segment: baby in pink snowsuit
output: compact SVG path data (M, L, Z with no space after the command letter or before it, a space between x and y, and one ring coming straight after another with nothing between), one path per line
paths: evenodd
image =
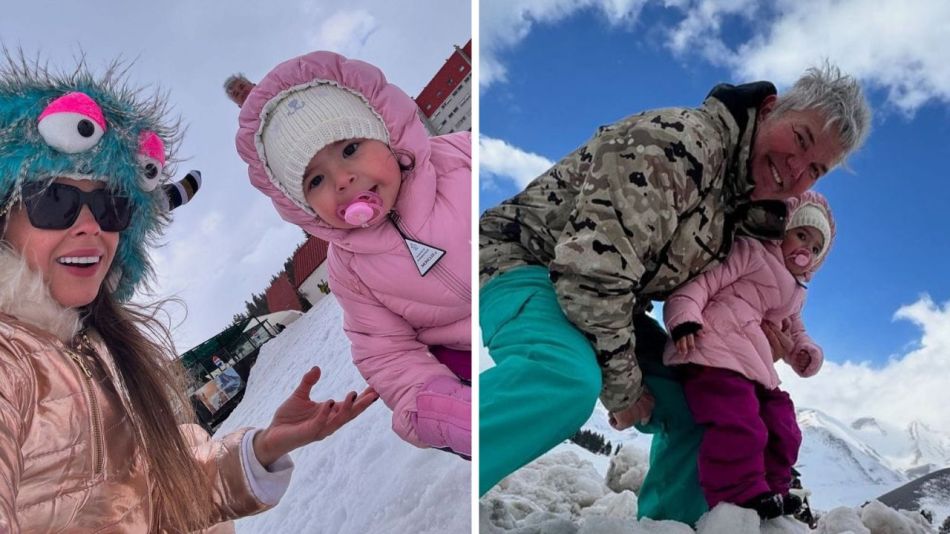
M251 183L270 197L282 217L330 243L327 261L330 290L344 311L343 326L351 342L354 363L393 413L392 430L414 446L449 450L469 459L471 455L470 349L471 345L471 138L468 131L431 138L419 118L418 105L372 65L328 52L314 52L280 63L256 85L242 106L236 143L241 156L248 164Z
M685 284L668 299L664 307L664 319L673 341L667 345L663 361L668 365L681 365L684 393L694 420L705 428L698 458L699 481L710 508L724 501L755 509L765 519L789 513L799 504L789 493L792 467L797 459L801 438L793 404L788 394L780 389L771 347L761 325L766 322L784 326L794 344L784 359L801 377L816 375L823 362L823 352L806 333L801 317L805 294L805 283L825 259L835 234L835 224L826 200L819 193L809 192L789 201L789 222L782 242L760 241L744 237L737 238L726 261Z

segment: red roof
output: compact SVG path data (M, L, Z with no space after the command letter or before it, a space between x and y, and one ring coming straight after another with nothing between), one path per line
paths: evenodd
M443 66L421 92L415 100L419 107L427 117L431 117L440 106L471 71L471 39L463 46L461 54L458 49L449 57Z

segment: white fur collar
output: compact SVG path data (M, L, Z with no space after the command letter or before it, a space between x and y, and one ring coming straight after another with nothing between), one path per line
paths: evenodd
M42 276L29 268L25 260L7 244L0 244L0 311L21 321L49 332L65 343L69 342L80 330L80 314L76 308L65 308L53 299Z

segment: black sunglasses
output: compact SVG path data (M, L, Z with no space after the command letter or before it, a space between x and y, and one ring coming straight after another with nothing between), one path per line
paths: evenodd
M102 231L117 232L126 229L130 224L133 207L129 198L103 189L86 192L74 186L58 183L53 183L47 186L33 182L24 185L22 189L22 200L32 226L39 229L60 230L70 228L76 221L84 205L88 207Z

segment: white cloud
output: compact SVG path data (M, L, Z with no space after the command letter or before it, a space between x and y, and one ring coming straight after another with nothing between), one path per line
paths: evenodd
M484 89L496 82L506 81L506 67L498 56L501 52L518 44L527 36L535 23L552 23L563 19L582 9L591 8L600 10L610 24L620 24L634 21L647 0L488 0L479 3L481 60L480 67L480 86Z
M518 185L520 189L551 167L553 162L542 156L519 149L502 140L492 138L482 135L479 141L480 173L509 178Z
M905 112L911 112L931 98L950 103L950 66L945 53L950 21L950 3L940 0L924 0L896 3L885 0L852 0L830 3L818 0L783 2L779 16L763 33L740 47L734 60L737 72L746 77L766 77L784 85L792 83L805 68L827 57L837 63L842 69L864 81L883 87L887 90L889 102Z
M379 29L380 25L376 18L365 9L350 11L338 11L323 20L317 33L309 39L309 44L315 49L333 50L347 56L357 55L362 49L369 37Z
M922 329L919 343L905 354L895 356L883 367L875 368L865 363L834 363L826 361L818 375L807 379L797 378L785 364L778 365L784 388L788 390L797 406L817 408L845 422L849 423L862 416L869 416L905 428L910 421L917 420L950 435L950 412L946 408L950 403L950 309L950 302L938 305L925 295L912 304L900 308L895 314L895 319L910 320Z
M732 55L718 37L720 33L723 18L727 16L743 16L750 19L755 19L758 3L754 0L707 0L676 6L685 13L685 18L669 32L669 40L668 45L674 53L697 52L714 64L723 62Z
M864 82L885 89L889 103L904 112L912 113L929 99L950 103L950 63L946 59L947 28L950 23L950 3L940 0L915 0L904 2L885 0L845 0L834 2L822 0L782 0L768 7L752 0L666 0L663 4L668 11L679 12L681 19L668 29L666 46L677 56L696 55L715 65L725 66L734 72L735 80L770 79L782 87L790 85L808 68L827 58ZM519 44L537 23L554 23L584 8L600 9L611 25L635 20L646 1L548 0L514 2L483 2L481 11L482 51L481 87L505 80L504 51ZM722 28L727 18L740 18L753 30L745 42L728 42Z

